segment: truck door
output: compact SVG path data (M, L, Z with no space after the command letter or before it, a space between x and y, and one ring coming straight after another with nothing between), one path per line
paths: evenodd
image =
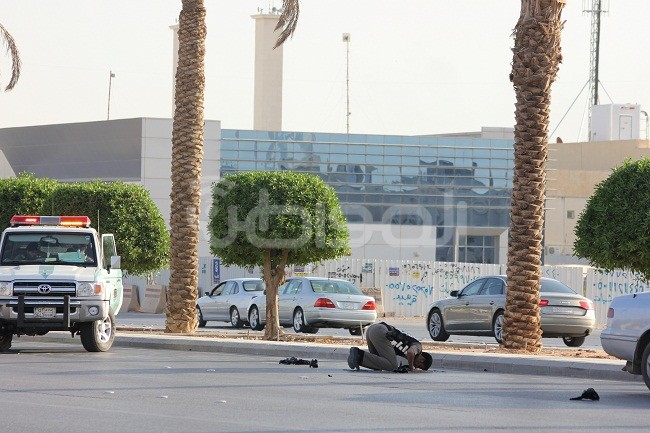
M118 313L121 307L123 299L123 293L122 270L119 268L110 268L112 257L116 257L117 253L113 234L102 234L101 239L102 247L100 252L101 256L97 258L103 263L102 271L103 275L110 305L110 307L114 314Z

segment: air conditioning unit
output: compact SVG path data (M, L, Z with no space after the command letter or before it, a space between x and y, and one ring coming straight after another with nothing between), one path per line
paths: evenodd
M552 246L550 246L546 248L546 253L549 255L553 255L557 253L559 253L559 248Z

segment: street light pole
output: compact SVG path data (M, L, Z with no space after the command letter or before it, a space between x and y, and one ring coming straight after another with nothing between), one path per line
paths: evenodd
M346 133L349 134L350 116L349 87L349 51L350 33L343 33L342 39L346 44Z
M111 70L109 73L109 78L108 97L108 101L107 116L107 120L110 120L110 106L111 92L112 78L116 77L115 76L115 75Z

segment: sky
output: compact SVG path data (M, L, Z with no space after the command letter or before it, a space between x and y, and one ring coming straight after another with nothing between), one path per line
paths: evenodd
M482 127L513 127L515 94L509 79L514 41L511 35L521 10L518 0L302 0L297 32L284 45L283 131L346 132L346 94L350 94L350 133L410 135L478 131ZM22 58L22 73L15 90L0 93L0 128L140 117L172 117L172 25L178 20L181 0L0 0L0 21L16 40ZM281 0L205 0L207 15L205 120L220 120L224 129L253 129L254 16L259 8L281 7ZM641 110L650 111L650 57L648 53L650 0L602 0L608 12L601 16L600 103L640 103ZM585 140L588 132L587 119L591 15L582 11L590 7L592 0L568 0L561 17L566 21L562 37L563 62L552 90L549 141L560 135L565 142ZM0 86L8 83L10 62L6 55L0 59ZM342 33L350 33L349 58L342 37Z

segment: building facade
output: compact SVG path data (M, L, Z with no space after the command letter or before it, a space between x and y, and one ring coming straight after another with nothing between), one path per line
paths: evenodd
M202 181L201 226L199 252L200 256L210 256L207 223L211 199L211 185L229 173L263 170L290 170L318 175L337 192L351 235L352 258L494 263L506 263L513 156L511 130L483 128L482 132L436 136L410 136L262 131L222 129L219 121L206 121ZM111 180L140 183L149 191L165 220L169 222L172 119L137 118L93 122L0 129L0 177L5 178L25 172L62 181ZM597 184L608 177L612 169L626 159L650 156L650 140L624 140L618 141L579 143L549 143L547 206L545 226L545 264L580 263L572 254L575 223Z
M351 231L353 256L369 256L370 252L377 258L422 259L486 263L498 263L504 246L501 238L507 230L511 187L511 174L513 161L512 140L477 136L398 136L355 134L229 130L223 129L221 143L220 176L245 171L260 171L289 170L318 175L336 191Z

